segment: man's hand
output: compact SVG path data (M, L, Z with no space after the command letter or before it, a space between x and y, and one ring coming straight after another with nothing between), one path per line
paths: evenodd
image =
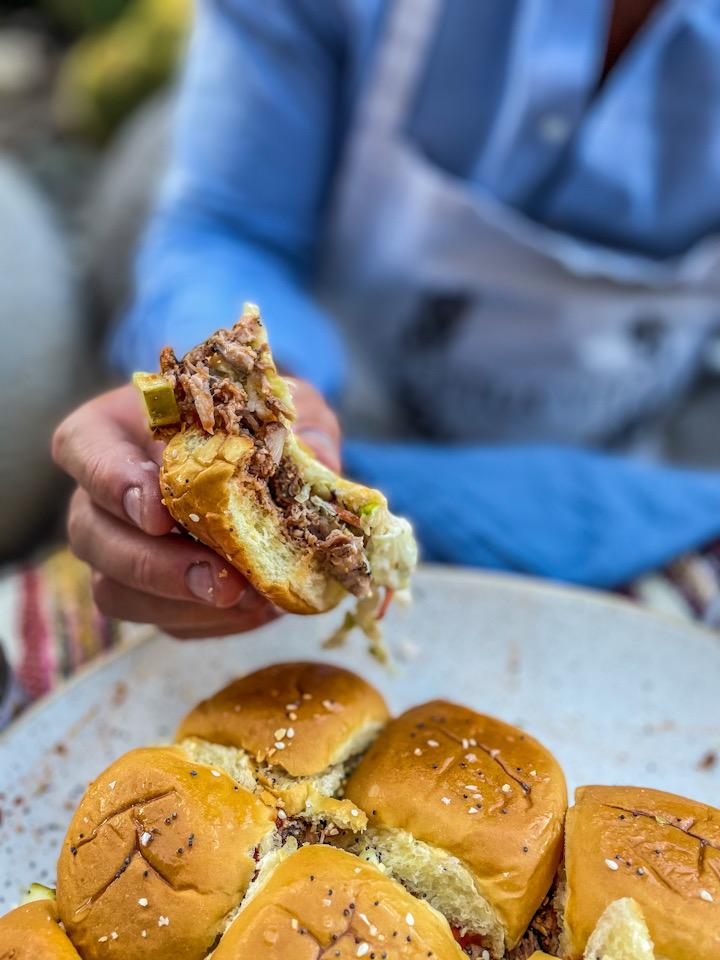
M248 584L246 580L221 557L208 548L173 531L175 523L161 502L158 476L161 448L149 435L134 387L128 385L93 399L66 418L56 430L53 440L53 455L58 465L73 477L78 485L71 501L68 518L69 539L74 552L94 569L93 592L100 611L109 616L142 623L153 623L176 638L186 639L217 636L251 630L278 616L279 611ZM340 432L336 419L319 394L310 385L300 381L291 381L298 412L297 433L330 468L338 469Z

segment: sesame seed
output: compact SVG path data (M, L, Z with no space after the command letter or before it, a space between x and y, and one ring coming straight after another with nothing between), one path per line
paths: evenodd
M286 818L287 820L287 815L284 810L280 809L278 809L277 814L278 819L282 820L283 822Z
M292 739L295 735L295 733L294 728L290 727L288 727L286 732L286 736L288 739Z
M110 935L110 936L113 941L118 939L118 935L116 931L112 931Z
M415 922L414 917L412 913L408 912L406 915L405 919L407 923L409 926L413 926Z
M109 788L111 791L114 790L117 782L118 781L114 780L109 783Z
M148 899L143 897L138 899L138 904L142 907L147 907L148 905Z
M293 917L291 920L291 925L292 929L297 930L299 925L297 919Z
M503 784L501 788L504 793L508 794L511 792L511 788L509 784L505 783L506 784Z
M355 817L358 816L358 810L354 808L352 808L351 811L351 816Z
M146 938L147 936L147 930L145 929L144 928L141 932L141 937Z
M707 902L714 902L714 899L710 892L704 889L700 891L700 898Z
M152 834L146 831L141 834L140 841L141 845L145 847L152 841Z
M332 902L332 900L328 898L323 898L322 900L322 904L327 907L331 906Z
M414 751L413 750L415 756L421 756L423 752L420 748L415 748Z
M298 717L296 713L295 712L291 712L287 715L289 719L294 722L297 721Z
M356 957L361 957L367 954L369 950L369 944L363 941L358 947L356 953Z
M286 747L285 746L284 742L278 740L274 745L277 751L278 750L282 750Z
M465 789L472 791L474 791L478 789L476 785L465 785Z
M168 926L170 922L169 918L161 915L158 920L158 927Z
M428 739L426 744L430 747L435 748L439 746L439 742L433 739Z
M451 799L447 797L443 797L442 796L441 801L444 805L448 805L451 803Z
M496 748L492 748L494 749L489 750L489 754L493 759L497 757L500 753L500 750Z
M285 737L286 733L286 728L278 728L274 733L275 740L281 740Z
M189 519L194 522L199 522L200 518L198 514L194 513L190 513L189 515Z
M215 770L211 770L211 775L212 775L219 778L221 776L220 772Z
M605 859L605 863L608 868L614 871L618 871L618 865L616 861L608 859Z
M476 755L472 753L469 753L465 755L465 760L471 763L476 761L477 759Z
M108 936L101 936L98 940L99 943L104 943L108 941Z
M471 814L476 814L479 812L477 807L473 806L472 805L469 809L468 807L468 813Z

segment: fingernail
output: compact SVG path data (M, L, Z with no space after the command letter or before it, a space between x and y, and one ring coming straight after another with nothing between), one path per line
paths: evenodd
M123 506L126 514L132 523L139 527L142 527L142 492L140 487L133 486L127 489L123 496Z
M199 562L191 565L186 572L186 584L191 593L200 600L206 603L213 603L215 590L214 581L211 569L210 564L206 562Z

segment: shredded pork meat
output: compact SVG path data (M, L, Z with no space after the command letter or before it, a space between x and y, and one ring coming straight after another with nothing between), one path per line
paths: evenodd
M336 503L310 496L294 463L282 454L289 412L281 399L273 393L267 375L273 364L267 346L259 337L260 319L245 314L231 330L222 329L178 360L168 346L161 353L161 372L173 386L183 422L202 427L209 435L220 429L229 434L250 436L256 446L249 470L259 483L265 483L271 498L284 519L288 536L304 542L315 551L324 569L353 595L363 597L370 593L370 573L359 519Z

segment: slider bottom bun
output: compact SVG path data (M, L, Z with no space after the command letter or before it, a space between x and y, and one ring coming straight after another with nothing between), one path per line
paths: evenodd
M203 960L242 899L263 855L275 843L275 812L217 768L188 762L176 748L145 748L131 751L113 764L89 786L70 825L58 860L57 895L59 913L68 934L86 960Z
M624 898L613 902L606 908L588 941L584 955L585 960L655 960L654 946L643 914L638 904L630 898Z
M0 918L0 959L5 960L80 960L79 955L59 924L56 903L52 900L43 899L29 903L14 910Z
M273 503L266 484L250 471L256 446L250 437L217 433L211 436L196 428L189 428L173 436L164 451L161 484L164 500L172 516L207 545L223 556L250 581L255 588L274 603L287 611L302 614L324 612L336 606L347 594L340 583L327 575L317 554L301 541L288 536L282 517Z
M348 959L362 957L389 960L462 960L463 955L443 917L372 866L343 851L331 847L305 846L257 879L258 889L242 908L216 949L212 960L315 960L319 957Z

